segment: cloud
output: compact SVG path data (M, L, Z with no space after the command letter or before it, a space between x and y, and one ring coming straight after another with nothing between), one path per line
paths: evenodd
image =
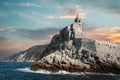
M4 31L5 29L6 28L0 27L0 31Z
M87 29L86 32L89 38L91 38L95 39L108 41L115 42L120 42L120 27L111 27L109 28L97 28Z
M26 49L26 45L20 43L16 43L18 42L14 40L9 38L4 37L0 37L0 56L1 58L7 56L8 56L22 50Z
M15 30L13 26L6 27L4 26L5 27L0 27L0 31L5 31L14 32Z
M105 8L107 13L109 13L115 15L120 15L120 4L119 6L120 2L119 0L115 1L106 0L106 3L103 3L102 9Z
M34 30L24 29L16 29L14 33L18 36L16 37L22 38L20 39L16 39L18 40L11 38L13 39L6 37L0 37L0 57L5 57L18 52L21 51L22 51L28 48L33 46L38 45L46 44L50 42L54 34L58 33L59 29L48 29L42 30L38 29Z
M65 15L58 17L61 19L68 19L73 18L73 20L76 16L76 14L72 15ZM81 18L85 18L86 14L85 16L85 13L79 13L79 17Z
M51 19L74 19L75 18L77 14L73 14L75 15L63 15L61 16L49 15L46 17L44 18ZM85 18L85 13L79 13L79 17L84 18Z
M27 2L22 3L24 2L20 3L22 2L19 3L9 3L11 2L7 3L9 2L4 2L4 5L9 6L16 6L29 7L41 7L41 4L39 3Z
M20 38L24 39L24 41L18 40L13 39L4 37L0 37L0 57L5 57L20 51L23 50L24 50L32 46L37 45L49 43L54 34L58 33L59 29L54 29L55 28L51 29L46 29L42 30L38 29L34 30L26 29L17 29L16 28L15 33L18 37L22 37ZM120 42L120 28L118 27L114 27L112 28L94 28L86 29L86 32L89 38L101 40L103 40L115 42Z
M24 7L41 7L46 4L47 0L41 0L36 3L30 2L21 3L17 4L15 2L16 5Z
M14 11L12 12L23 18L29 20L27 21L31 21L35 23L36 24L44 26L49 26L53 24L49 21L42 20L39 13L34 11L30 11L32 12L30 14L23 12L18 11ZM34 15L34 16L33 17L33 15Z
M80 5L74 5L74 6L66 4L61 4L57 6L58 9L61 13L62 14L58 16L56 15L49 15L45 18L50 19L71 19L75 18L78 13L81 18L85 18L86 16L86 14L82 6Z
M71 5L65 4L60 5L62 6L61 9L63 9L64 12L69 15L74 15L78 13L80 13L84 11L81 5L75 5L71 7Z
M44 44L48 43L51 37L50 35L46 36L48 35L44 35L47 37L42 39L41 37L39 40L34 40L36 39L33 40L29 39L31 40L27 39L24 39L24 41L18 40L13 39L4 37L0 37L0 58L3 58L11 55L19 52L27 49L33 46L38 45Z
M21 46L19 45L21 44L18 44L13 40L9 38L4 37L0 37L0 46L1 44L0 49L5 50L16 49ZM13 46L8 46L8 45L12 45ZM18 47L15 46L16 44L17 46Z
M45 5L46 4L48 0L40 0L40 3L41 5Z
M86 13L83 7L81 6L83 5L74 5L62 3L58 6L58 8L62 13L63 11L63 15L59 18L65 19L70 18L75 18L76 15L79 14L81 18L85 18L86 14Z
M116 15L120 16L120 7L119 3L120 5L120 0L88 0L84 1L88 3L85 4L89 4L88 5L93 7L99 9L108 14Z
M48 29L43 29L45 30L38 29L34 30L24 29L18 29L16 30L16 34L17 34L25 38L29 38L27 39L38 41L48 39L46 40L50 40L52 38L49 36L56 34L54 33L58 33L59 29L53 29L55 28L51 29L52 28Z
M54 15L53 15L49 15L44 18L49 19L54 19L59 17Z
M41 7L41 5L29 2L25 2L27 3L21 3L18 5L25 7Z

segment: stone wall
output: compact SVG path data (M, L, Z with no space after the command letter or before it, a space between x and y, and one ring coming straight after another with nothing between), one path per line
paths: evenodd
M64 28L60 31L60 34L63 39L67 41L70 40L72 40L76 38L84 38L85 36L85 35L82 31L81 27L78 25L80 24L74 23L72 24L71 25Z
M87 49L90 51L95 52L96 52L95 40L84 38L81 39L82 48Z
M101 60L111 62L109 63L114 62L119 62L120 60L120 56L119 58L120 52L120 47L119 43L114 43L102 41L95 40L95 44L97 53L97 57L98 55L100 59L101 57Z
M95 42L96 48L98 52L111 53L118 53L119 52L120 54L120 47L119 43L114 43L102 41L95 40Z

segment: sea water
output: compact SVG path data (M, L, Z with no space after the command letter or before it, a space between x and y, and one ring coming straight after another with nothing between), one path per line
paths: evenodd
M71 72L60 70L62 71L56 72L54 73L46 70L42 70L34 71L30 70L30 66L34 63L26 62L0 62L0 80L120 80L120 75L112 74L101 74L89 73L85 72L77 73L79 72L69 73Z

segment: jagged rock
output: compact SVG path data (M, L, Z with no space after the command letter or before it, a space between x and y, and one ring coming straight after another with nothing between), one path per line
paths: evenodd
M80 16L77 16L74 22L74 23L69 26L65 27L64 29L60 30L60 33L54 36L47 48L40 54L40 59L39 61L32 65L31 70L47 69L48 70L52 71L65 70L73 72L81 72L85 71L90 72L110 73L113 73L120 74L120 44L118 43L110 43L97 40L88 39L82 31L82 25L81 18L78 17Z

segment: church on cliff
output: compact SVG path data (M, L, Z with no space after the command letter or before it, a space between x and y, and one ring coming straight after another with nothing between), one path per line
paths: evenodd
M62 45L66 44L66 45L70 47L71 44L71 46L75 45L74 46L77 50L78 53L82 51L80 50L85 50L89 52L99 53L108 54L113 54L113 53L115 54L120 52L120 43L116 43L112 42L102 41L94 39L89 39L82 30L82 21L78 14L77 15L75 19L74 18L74 23L70 24L72 25L67 26L61 30L60 29L60 33L54 36L51 42L51 44L55 44L51 46L53 46L57 49L58 48ZM101 55L102 54L98 55L101 56ZM63 43L64 41L64 44Z

